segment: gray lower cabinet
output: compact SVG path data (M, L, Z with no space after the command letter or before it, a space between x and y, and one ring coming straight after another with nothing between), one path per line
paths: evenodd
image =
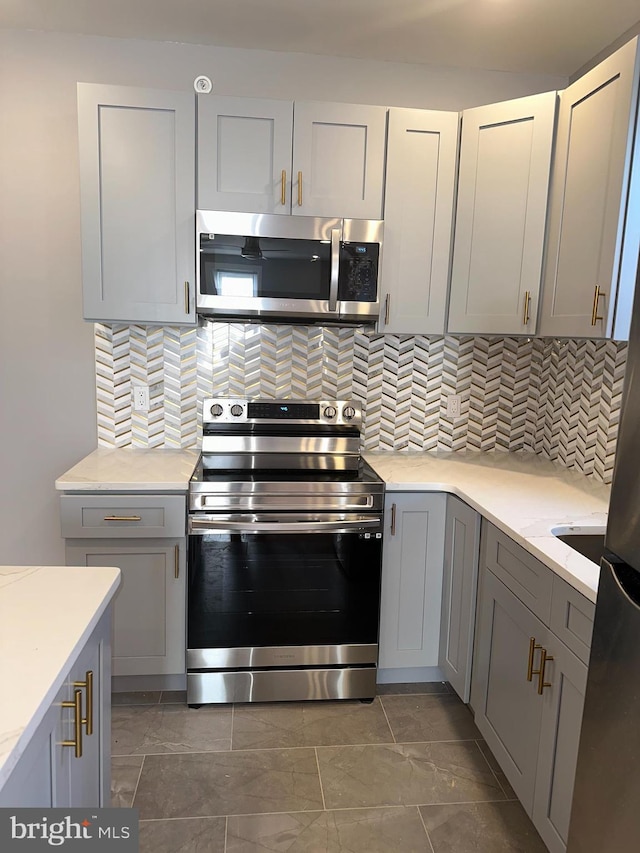
M439 657L439 665L444 676L465 703L469 702L471 678L475 622L480 528L480 515L456 497L447 494L444 548L444 567Z
M551 853L565 853L587 674L586 658L594 607L501 532L485 522L482 533L480 581L471 699L477 725ZM528 604L545 613L544 622L516 594L519 588L525 589ZM547 622L570 639L581 658L558 638ZM493 571L499 564L503 567L500 579ZM547 588L549 592L549 608L545 605ZM533 596L531 590L546 593Z
M113 614L113 676L155 676L184 675L186 640L186 501L184 495L104 493L99 495L73 494L61 496L62 533L65 539L67 564L75 566L118 566L122 573L122 583L114 599Z
M195 207L195 107L193 93L78 83L78 114L84 319L96 321L195 324L195 246L194 235Z
M69 566L118 566L122 573L122 582L114 600L113 627L113 676L159 675L182 674L185 670L185 597L186 551L185 540L158 539L140 540L68 540L65 560Z
M441 608L446 495L414 492L401 493L391 492L386 495L382 577L379 654L379 670L397 670L395 678L391 672L389 680L418 680L426 668L438 667L440 612Z
M110 673L111 669L110 636L110 607L103 616L66 676L63 684L0 793L0 807L107 807L110 803L110 752L111 732ZM80 715L80 747L72 745L77 739L76 718Z
M568 836L571 806L572 801L588 669L554 634L550 632L545 649L553 659L547 666L549 688L544 687L542 720L532 818L539 833L552 853L564 853Z

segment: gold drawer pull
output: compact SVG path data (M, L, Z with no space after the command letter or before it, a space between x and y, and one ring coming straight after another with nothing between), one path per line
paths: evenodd
M117 516L114 515L110 516L105 516L103 521L111 521L134 522L141 521L142 517L137 515L127 516Z
M83 753L82 734L82 692L79 688L74 691L74 701L65 701L61 703L62 707L69 708L74 708L74 730L75 740L62 741L62 746L67 747L74 747L74 754L76 758L81 758Z
M545 687L552 687L552 682L545 682L545 674L546 662L555 660L553 656L548 655L546 649L541 649L541 655L537 694L542 695Z
M389 324L390 314L390 294L387 294L385 300L384 324L387 325Z
M601 291L598 285L595 285L594 296L592 311L591 325L595 327L597 321L603 321L605 317L598 315L599 298L606 296L606 292Z
M82 719L82 722L85 726L86 734L90 737L93 733L93 671L86 671L85 681L78 681L74 682L74 687L79 688L86 688L86 717Z
M286 203L286 170L282 170L281 177L281 204L284 206Z
M190 289L189 282L185 280L184 284L185 292L184 291L185 307L185 313L189 315L190 305Z
M298 206L302 206L303 202L303 198L302 175L302 171L298 171Z
M539 674L540 670L534 670L534 659L535 651L542 649L542 646L536 643L535 637L530 637L527 673L527 681L532 682L534 674Z

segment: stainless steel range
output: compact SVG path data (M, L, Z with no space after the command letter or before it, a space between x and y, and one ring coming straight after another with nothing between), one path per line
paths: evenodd
M375 695L382 545L384 484L360 455L361 408L356 401L210 399L204 403L202 459L190 483L187 684L187 701L191 706L206 703L348 698L370 699Z

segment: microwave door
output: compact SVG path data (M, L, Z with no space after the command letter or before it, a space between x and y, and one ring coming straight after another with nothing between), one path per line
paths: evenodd
M201 234L200 247L200 267L199 310L227 318L268 319L290 318L295 320L328 321L338 317L337 308L330 309L330 296L333 278L337 281L336 263L332 257L335 253L330 240L313 238L222 234Z

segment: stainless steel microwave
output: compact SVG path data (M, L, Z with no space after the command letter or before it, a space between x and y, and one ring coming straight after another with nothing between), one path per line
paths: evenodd
M197 313L223 320L333 324L372 324L378 319L379 307L378 280L381 256L383 225L382 221L251 214L200 210L196 217L198 262L197 267Z

